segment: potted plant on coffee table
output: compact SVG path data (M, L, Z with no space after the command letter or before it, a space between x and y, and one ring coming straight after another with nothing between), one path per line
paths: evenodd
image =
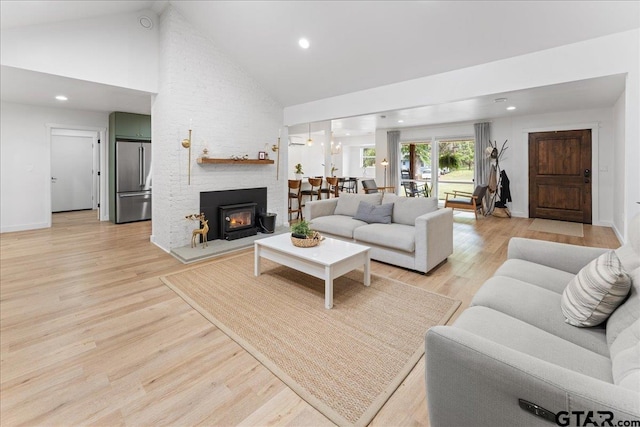
M300 247L309 247L316 246L321 241L321 237L319 233L314 231L310 228L310 224L305 220L302 220L291 226L291 240L294 245Z

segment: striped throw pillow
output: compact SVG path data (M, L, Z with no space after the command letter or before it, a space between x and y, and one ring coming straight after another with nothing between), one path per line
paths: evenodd
M561 301L561 308L567 323L580 327L589 327L598 325L606 320L609 316L622 302L630 291L631 280L622 267L620 260L613 250L599 256L581 269L564 290Z

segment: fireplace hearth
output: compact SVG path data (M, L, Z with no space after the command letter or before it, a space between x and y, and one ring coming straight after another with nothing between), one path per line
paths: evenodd
M258 187L260 188L237 189L214 191L206 191L200 193L200 212L205 213L206 218L209 219L209 226L208 241L211 242L218 239L226 239L223 235L224 225L222 221L226 216L222 216L220 207L247 204L255 204L252 219L254 232L248 231L251 227L244 228L244 224L240 226L239 221L245 222L245 219L235 218L234 228L233 232L237 232L236 236L244 237L241 233L253 233L247 235L255 235L259 230L257 217L261 213L267 210L267 187Z
M233 240L245 237L252 236L257 234L257 229L255 225L256 211L257 203L245 203L241 204L219 206L221 238L227 240Z

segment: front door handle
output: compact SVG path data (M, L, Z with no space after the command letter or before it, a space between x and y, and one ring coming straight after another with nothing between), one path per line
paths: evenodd
M591 173L590 169L585 169L584 172L584 176L585 178L589 178L591 174Z

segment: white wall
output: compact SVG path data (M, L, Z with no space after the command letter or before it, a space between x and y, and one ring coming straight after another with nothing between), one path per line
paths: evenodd
M293 145L288 147L288 165L285 176L291 179L295 179L295 165L299 163L302 165L303 175L307 177L312 176L325 176L325 168L323 165L325 161L324 146L320 144L325 140L325 135L315 134L312 135L313 143L310 147L306 145L307 137L305 139L295 138L294 143L304 142L305 145Z
M487 95L630 72L629 79L638 81L638 52L640 41L640 30L636 29L590 40L457 70L323 99L303 104L286 107L284 111L285 124L289 125L370 114L375 112L442 104Z
M153 241L166 251L189 244L193 224L184 219L185 215L199 212L199 192L244 188L267 187L268 210L278 214L277 224L282 224L286 217L285 199L287 172L282 166L287 164L286 144L287 138L286 129L282 129L283 151L280 161L280 179L276 181L276 165L197 165L195 160L204 147L208 148L210 157L227 158L231 156L247 154L256 159L259 151L264 151L265 143L275 143L282 123L282 107L275 101L249 76L216 47L212 42L196 32L173 7L168 6L160 20L160 74L158 95L154 98L152 109L154 202L152 215ZM181 146L180 141L187 136L191 120L193 129L192 142L191 185L188 185L188 151ZM270 151L271 159L277 155Z
M625 165L625 94L623 93L617 101L613 108L614 134L613 157L612 165ZM633 182L625 183L625 168L613 166L609 172L612 176L613 182L612 194L613 198L613 206L617 207L624 206L624 199L627 185L633 185ZM622 239L625 223L624 209L613 209L612 224L617 233L619 238ZM640 186L640 181L635 185Z
M361 91L285 108L284 112L285 124L305 123L427 105L435 105L474 97L618 74L627 73L625 93L624 120L625 155L624 164L612 164L611 167L624 170L624 181L626 185L623 199L610 209L624 211L624 237L629 219L640 212L640 205L635 203L640 199L640 145L640 120L640 30L636 29L590 40L467 68ZM611 215L604 212L602 217L611 219Z
M518 217L528 217L528 132L548 130L564 130L588 128L594 124L597 128L594 136L598 144L598 151L592 152L593 162L593 215L594 225L613 225L614 189L614 174L619 173L614 166L616 164L613 153L617 144L613 109L598 109L548 113L540 115L515 116L491 120L491 140L501 145L506 139L508 148L501 161L501 168L505 170L510 180L510 188L513 198L511 206L512 214ZM473 123L455 123L449 124L401 129L400 141L405 142L474 136ZM377 134L376 144L378 157L383 158L386 152L386 130L380 130Z
M612 225L614 200L613 195L613 176L615 168L614 150L615 144L615 125L613 119L613 108L607 109L569 111L527 116L518 116L493 120L491 127L491 138L501 144L504 140L508 140L508 149L501 160L501 166L510 178L510 187L513 198L512 209L513 216L528 217L528 132L580 129L595 127L592 131L592 147L597 143L597 150L592 150L592 217L594 225Z
M333 164L338 170L334 172L334 176L342 176L344 172L343 163L343 154L339 153L331 155L331 122L328 121L320 123L313 123L311 134L307 133L303 134L296 134L291 140L297 144L288 147L288 159L287 174L289 179L295 179L295 164L302 164L303 176L307 177L314 176L331 176L331 165ZM334 145L335 147L346 138L334 138ZM310 135L314 143L311 146L305 145Z
M368 135L343 137L339 139L342 143L343 149L343 153L341 157L342 166L340 170L337 174L338 176L353 177L363 177L363 170L360 163L360 152L362 148L367 147L375 148L375 138L374 134ZM375 178L375 173L368 169L365 176L369 178Z
M158 18L153 11L136 12L76 20L69 22L61 22L2 30L0 34L0 62L4 65L57 75L156 93L158 85ZM137 21L142 14L151 18L155 24L151 30L144 29Z
M50 131L47 127L48 124L61 125L70 129L108 128L108 113L79 111L57 108L47 108L3 102L1 102L0 122L0 232L6 232L49 227L51 223L50 165Z

